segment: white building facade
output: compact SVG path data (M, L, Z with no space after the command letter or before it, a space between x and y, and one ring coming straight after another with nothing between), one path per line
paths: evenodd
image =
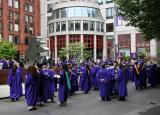
M116 53L122 52L129 56L133 53L144 52L153 57L157 57L157 46L155 40L147 41L142 40L142 34L138 32L138 29L129 26L125 26L126 22L120 17L117 17L114 9L115 5L112 0L41 0L41 28L42 38L50 38L49 46L52 56L57 63L58 57L58 51L66 45L70 43L77 42L86 43L87 49L93 51L93 58L96 62L96 59L100 58L104 60L109 57L111 58L115 57Z
M49 34L50 38L50 46L52 56L55 57L55 61L59 60L58 59L58 51L66 45L69 45L69 43L80 42L86 44L86 49L91 51L93 56L94 61L99 58L103 59L107 57L106 54L106 45L104 27L104 21L101 14L99 4L94 0L61 0L53 4L52 15L48 21Z

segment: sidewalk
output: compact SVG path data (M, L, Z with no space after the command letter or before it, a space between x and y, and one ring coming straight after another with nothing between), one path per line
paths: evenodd
M0 100L3 99L9 98L10 94L10 89L8 85L0 85ZM23 95L24 93L24 84L22 84L23 88Z

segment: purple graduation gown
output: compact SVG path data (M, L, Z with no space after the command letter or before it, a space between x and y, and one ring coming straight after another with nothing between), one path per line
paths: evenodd
M120 97L127 96L127 83L126 79L125 74L122 69L118 69L118 74L116 79L118 82L117 81L118 88L117 86L118 90L118 94Z
M31 74L27 74L25 84L25 96L27 103L28 106L36 106L38 100L39 88L38 90L39 86L39 77L35 76L37 77L33 77Z
M71 81L71 92L74 92L79 90L78 81L78 76L73 70L70 75Z
M61 76L59 79L59 86L58 95L60 103L66 102L67 100L69 91L67 87L66 76L64 71L63 70L60 76Z
M18 98L22 96L23 89L22 91L22 69L21 68L17 68L15 75L12 74L12 70L10 70L8 77L8 84L10 87L10 98L15 99L20 99Z
M91 68L90 72L92 83L93 88L94 88L98 89L99 87L99 83L97 79L96 80L96 75L100 68L99 66L95 66Z
M149 65L146 70L146 74L148 79L148 83L152 85L150 86L156 86L156 77L155 72L154 68L155 70L154 65Z
M80 78L80 86L81 90L86 92L86 93L90 90L92 86L91 85L91 78L89 73L87 73L87 69L86 71L85 67L81 67L82 76Z
M110 95L110 91L109 87L110 77L106 68L102 68L97 72L96 77L97 81L98 79L99 85L99 93L101 97L106 97ZM105 79L104 80L102 83L101 79Z
M41 70L43 71L44 79L44 88L45 102L47 99L51 99L54 93L54 80L53 82L54 76L54 72L51 70Z

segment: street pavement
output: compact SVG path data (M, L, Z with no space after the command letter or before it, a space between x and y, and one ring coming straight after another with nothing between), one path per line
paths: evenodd
M134 85L133 83L129 83L128 88L128 94L127 101L123 102L118 101L117 99L113 99L109 102L101 102L98 92L94 91L92 91L88 94L84 94L81 92L77 92L77 94L69 99L68 101L68 105L64 107L60 107L58 104L57 96L56 99L56 103L48 103L44 105L46 106L40 107L35 111L28 111L27 108L26 104L24 100L24 97L19 100L21 101L16 102L12 102L8 99L2 100L0 100L0 115L160 115L160 86L156 88L149 88L141 91L137 91L134 89Z

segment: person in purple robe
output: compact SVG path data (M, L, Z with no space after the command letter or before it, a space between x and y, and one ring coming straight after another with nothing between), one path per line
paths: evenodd
M102 65L102 68L98 71L96 75L96 79L98 80L99 84L99 93L102 101L110 101L110 96L109 98L110 94L109 84L110 80L110 76L106 68L105 69L105 65Z
M6 59L3 59L2 62L3 62L2 69L8 69L8 64Z
M26 74L25 89L25 97L28 107L28 109L29 111L36 110L36 106L38 101L39 89L39 75L37 71L37 68L34 66L29 66L27 76Z
M23 94L22 91L23 93L22 86L22 69L15 64L10 70L9 72L8 79L8 84L10 87L10 97L12 101L13 103L13 101L17 101Z
M127 96L127 81L125 73L125 67L122 67L122 64L120 64L119 67L117 74L115 77L115 79L117 82L117 89L118 91L119 101L125 101L125 97Z
M84 91L85 94L87 94L90 90L92 88L91 81L90 70L89 65L86 65L86 67L81 67L81 71L82 73L80 77L80 87L82 91Z
M67 104L67 100L69 93L71 89L71 84L70 79L69 72L67 64L64 64L62 67L63 71L62 69L59 80L59 86L58 95L60 103L60 106L65 106Z
M54 75L53 71L48 69L47 66L48 65L43 65L43 69L42 72L44 80L44 93L45 101L44 99L45 103L49 102L46 100L50 99L52 103L53 102L54 103L53 93L54 91L54 87L53 89L54 85L54 80L53 82Z
M146 69L146 74L148 79L148 83L152 86L150 87L155 87L156 85L156 65L151 62Z
M10 58L8 62L9 68L12 68L14 64L14 61L11 59Z
M139 66L141 65L137 63L139 62L135 62L134 67L134 77L135 87L137 91L138 89L142 90L143 86L143 75L144 75L142 67Z

